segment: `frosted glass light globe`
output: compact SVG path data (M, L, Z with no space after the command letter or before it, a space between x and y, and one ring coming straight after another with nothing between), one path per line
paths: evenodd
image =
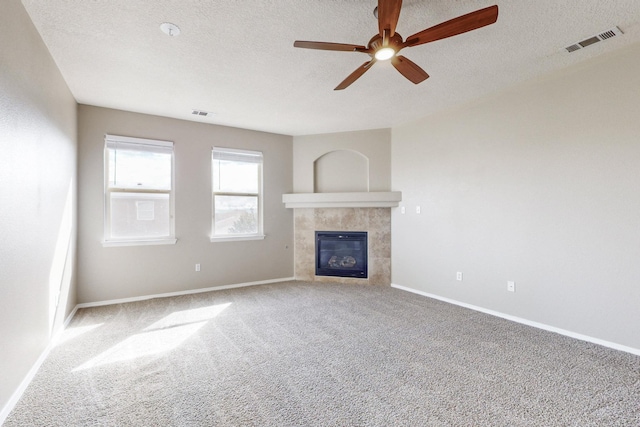
M396 52L395 51L395 50L389 47L385 47L376 51L374 57L378 60L387 60L394 56Z

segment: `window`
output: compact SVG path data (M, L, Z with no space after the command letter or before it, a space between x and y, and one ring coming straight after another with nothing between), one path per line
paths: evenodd
M171 244L176 242L174 230L174 210L173 177L174 152L172 142L106 135L105 140L105 215L104 246L111 246L145 244Z
M212 227L211 240L247 240L264 238L262 227L262 171L263 157L261 152L214 147L212 151L212 186L213 190L212 205Z

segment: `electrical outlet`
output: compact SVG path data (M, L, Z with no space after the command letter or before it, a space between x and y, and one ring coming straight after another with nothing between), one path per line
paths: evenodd
M421 208L420 206L416 206L416 214L420 214L421 212Z
M515 292L515 282L513 281L508 281L507 284L507 290L510 292Z
M195 264L195 271L198 272L200 271L200 264L198 263L199 264Z
M403 205L401 208L401 214L405 214L406 210L406 209Z
M463 273L461 272L457 272L456 275L456 280L458 281L462 281L463 279Z

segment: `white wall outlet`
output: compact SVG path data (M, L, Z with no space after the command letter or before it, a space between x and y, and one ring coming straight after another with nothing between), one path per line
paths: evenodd
M420 206L416 206L416 214L420 214L421 212L421 208Z
M507 290L510 292L515 292L515 282L513 281L508 281L507 284Z
M401 214L405 214L406 210L406 209L403 205L400 210L401 212Z
M457 272L456 275L456 280L458 281L462 281L463 279L463 273L461 272Z
M195 265L195 271L198 272L200 271L200 264L198 263L196 264Z

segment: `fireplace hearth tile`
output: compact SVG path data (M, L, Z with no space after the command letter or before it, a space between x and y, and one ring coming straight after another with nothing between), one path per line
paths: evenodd
M341 225L341 230L350 231L354 231L367 230L369 227L369 218L366 209L358 208L345 208L342 216Z
M336 230L341 229L342 216L340 211L345 210L340 208L328 208L324 209L315 209L315 224L316 230Z
M377 285L379 284L386 285L390 284L391 278L391 263L389 258L374 258L369 260L369 271L370 283Z
M367 209L369 224L370 229L374 230L375 229L390 229L391 220L390 209L380 208L371 208Z
M345 277L323 276L315 276L315 281L331 283L357 284L365 285L370 284L368 279L353 278Z
M304 230L315 231L315 224L314 209L296 209L294 216L294 224L295 230Z
M373 230L369 232L369 247L370 253L374 254L378 258L391 258L391 235L390 231Z

